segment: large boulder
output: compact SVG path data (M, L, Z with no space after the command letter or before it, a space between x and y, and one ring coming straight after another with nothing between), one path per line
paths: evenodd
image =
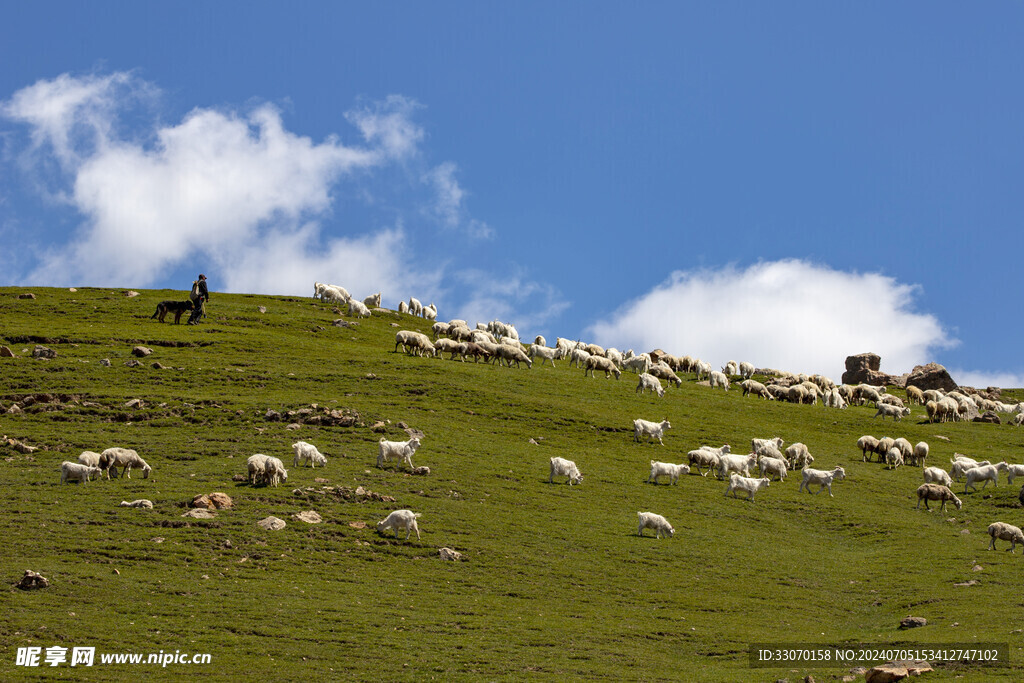
M846 369L841 378L842 383L852 385L863 383L878 386L896 384L901 384L901 379L879 371L881 359L879 355L872 353L863 353L846 357L845 365Z
M906 382L906 386L915 386L923 390L939 389L945 392L956 390L958 386L943 366L936 363L930 363L922 366L915 366L909 375Z

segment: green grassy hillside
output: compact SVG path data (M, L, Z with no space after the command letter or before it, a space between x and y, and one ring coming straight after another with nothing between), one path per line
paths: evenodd
M864 463L854 441L864 433L928 441L932 464L945 465L955 451L994 461L1023 462L1024 431L1005 425L926 424L920 406L902 423L872 419L873 408L832 409L767 402L698 385L691 376L663 397L635 395L636 377L588 378L565 362L529 370L415 357L393 352L396 329L429 330L426 322L391 312L338 328L332 307L307 298L215 294L206 323L192 327L151 321L156 303L183 293L159 291L33 289L35 300L18 299L22 289L0 288L0 337L16 357L0 359L0 406L26 405L21 413L0 412L0 433L40 448L27 456L3 445L0 576L10 586L29 568L52 580L47 590L0 590L0 675L5 679L46 675L99 679L194 675L275 680L573 677L577 678L759 681L845 674L850 667L750 668L747 653L750 643L1010 644L1010 666L949 666L928 677L1018 681L1024 674L1020 585L1024 553L989 552L986 528L991 521L1024 522L1015 485L966 494L962 511L914 510L922 469ZM747 452L752 436L806 442L820 467L845 466L848 479L833 486L835 496L799 494L799 472L761 492L753 502L724 497L725 483L691 474L674 486L645 484L651 459L684 463L687 451L704 443ZM97 653L210 652L208 665L104 665L34 669L15 666L16 650L28 646L96 647ZM60 485L60 462L113 446L133 447L154 468L151 478ZM426 434L413 462L432 469L427 477L376 467L376 421L385 421L387 438L405 440L399 421ZM255 487L232 480L257 451L285 459L290 478L279 488ZM420 512L421 542L377 534L373 523L403 506ZM312 416L338 409L358 418L350 427L268 421L264 414L312 408ZM181 517L193 495L225 491L236 504L209 521ZM633 443L631 422L635 417L672 421L663 446ZM662 513L677 529L671 540L636 537L638 510ZM576 460L586 479L579 487L547 484L549 457ZM330 459L324 470L292 467L291 443L300 439L316 444ZM393 503L342 494L359 486L396 499ZM908 614L927 618L928 626L900 632L897 624ZM265 531L255 524L270 514L288 521L282 531ZM465 562L441 562L437 550L446 545L464 554ZM137 368L126 365L139 343L154 350ZM36 342L57 351L54 360L31 359ZM122 509L120 501L152 499L154 510ZM311 526L292 516L315 509L325 521ZM123 407L137 397L143 408Z

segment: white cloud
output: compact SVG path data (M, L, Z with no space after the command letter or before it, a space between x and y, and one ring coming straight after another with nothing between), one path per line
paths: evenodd
M429 211L446 227L452 229L460 228L471 236L483 239L493 237L493 230L484 222L466 217L463 202L466 194L455 177L457 166L451 162L445 162L432 169L424 175L423 180L434 188L436 198Z
M954 381L961 386L969 386L982 389L992 386L1003 388L1024 388L1024 374L1009 372L976 371L947 368L947 370Z
M876 273L845 272L799 260L783 260L756 264L742 270L734 267L674 272L666 282L619 309L606 320L596 322L586 330L598 344L643 350L661 347L672 353L694 355L719 367L730 359L752 361L756 366L811 373L824 373L838 380L844 370L845 356L870 351L882 356L882 371L897 374L909 371L916 364L929 362L932 351L956 345L934 316L913 311L913 298L919 288Z
M332 206L332 191L339 179L355 170L375 168L414 154L423 131L407 117L414 107L409 101L394 97L351 114L370 147L348 147L333 137L319 143L285 130L278 109L265 104L246 114L196 108L177 125L153 128L149 145L116 136L113 130L120 98L140 93L151 95L156 89L121 72L103 78L63 76L22 89L1 106L8 117L29 125L35 152L50 150L72 179L68 199L87 219L68 243L50 248L26 279L29 284L88 283L98 286L150 285L174 267L200 254L229 263L256 262L251 249L272 244L282 253L310 259L315 231L297 229L304 221L324 216ZM374 238L347 238L327 242L319 251L336 255L351 247L356 258L379 257L378 261L360 261L360 268L377 271L385 281L408 268L367 245L392 239L389 232ZM275 269L263 269L260 291L280 291L291 282ZM240 272L228 276L229 281L252 282Z

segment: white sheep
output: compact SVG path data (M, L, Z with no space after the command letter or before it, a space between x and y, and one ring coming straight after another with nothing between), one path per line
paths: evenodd
M929 443L922 441L915 444L913 457L915 465L924 467L926 461L929 454Z
M629 369L639 374L649 372L652 362L649 354L644 353L642 354L623 359L622 363L623 369Z
M377 461L377 466L383 469L383 464L393 457L402 461L408 464L410 470L414 469L412 461L412 456L420 446L421 442L419 437L413 437L405 442L395 442L386 440L382 437L379 442L379 451Z
M296 454L293 461L293 466L298 466L303 462L308 461L313 469L318 464L325 467L328 459L313 445L303 441L299 441L291 445Z
M103 472L100 468L69 461L63 461L61 465L61 475L60 482L63 484L69 481L77 481L82 483L86 483L93 477L99 478Z
M255 485L265 480L266 462L269 456L262 454L253 454L247 460L247 464L248 480L250 485Z
M437 314L437 309L434 303L432 303L427 306L423 307L422 314L423 318L429 320L436 320Z
M972 460L955 460L950 468L949 473L954 481L959 482L966 474L968 470L981 466L990 465L989 461L983 461L979 463Z
M665 430L671 428L670 422L666 419L658 423L653 422L641 419L635 419L633 423L634 427L634 439L637 443L641 441L641 434L646 435L652 440L656 437L660 444L664 445L662 440Z
M722 373L728 376L734 376L739 374L739 367L737 362L733 360L729 360L726 364L721 370Z
M347 290L343 287L334 285L322 285L319 295L321 302L329 301L343 304L347 304L351 300L351 296Z
M278 486L280 482L287 481L288 475L282 461L275 457L267 456L264 466L264 479L266 483L272 486Z
M785 459L789 464L791 469L802 469L806 466L814 462L814 457L810 454L807 446L800 441L789 446L785 452Z
M894 421L899 421L902 417L909 416L911 413L910 409L886 403L879 402L877 404L877 410L874 417L882 416L885 417L892 417Z
M393 529L397 539L399 530L405 530L407 533L405 540L409 540L412 532L415 531L417 536L417 540L420 540L420 534L416 519L422 515L407 509L392 511L388 517L378 522L376 526L378 533L384 533L386 530Z
M638 536L643 536L643 530L648 528L656 530L656 538L661 538L663 535L669 537L673 536L674 532L673 528L666 518L658 514L650 512L638 512Z
M771 481L767 478L754 479L734 473L730 477L730 482L725 492L726 497L731 491L736 498L736 491L744 491L748 493L748 500L753 500L755 493L761 489L769 487Z
M348 303L348 312L350 316L361 317L367 318L371 316L370 310L364 303L351 298Z
M587 361L590 357L590 354L584 350L576 348L570 352L570 367L585 367Z
M857 446L862 449L862 461L869 461L870 456L866 456L868 452L875 452L879 444L879 439L869 435L863 435L857 441Z
M757 381L752 379L745 379L738 384L743 390L743 396L750 394L769 400L774 400L774 398L763 383Z
M831 485L834 480L843 480L845 477L845 470L841 466L837 466L829 471L813 469L808 467L803 468L802 473L802 481L798 492L804 490L810 493L810 485L819 485L819 490L814 493L819 493L827 487L830 497L834 497L832 493Z
M147 509L151 509L154 507L152 501L145 499L138 499L131 501L122 501L119 506L124 507Z
M995 550L995 539L1011 541L1011 546L1008 550L1013 554L1017 543L1024 545L1024 532L1020 528L1007 523L999 522L994 522L988 526L988 532L991 538L989 549Z
M401 314L409 314L409 306L404 300L399 302L398 307L398 312Z
M756 438L752 439L752 452L758 456L765 455L772 457L777 457L776 454L780 452L785 443L781 437L776 437L771 439L760 439Z
M974 488L976 491L975 483L979 481L984 481L982 488L983 490L991 480L994 486L998 486L997 478L1000 471L1006 472L1008 469L1008 464L1004 461L999 463L982 466L978 466L966 471L965 494L968 488Z
M423 304L417 299L410 297L409 304L409 312L414 316L422 316Z
M725 391L728 391L730 386L728 378L725 373L714 371L710 373L710 387L723 387Z
M501 343L497 345L494 354L500 365L500 360L505 360L509 368L515 363L517 367L521 367L520 363L526 363L528 368L532 368L532 360L520 347L518 342L512 341L513 345L504 343L506 338Z
M132 449L113 447L102 451L100 459L100 468L105 470L109 480L111 468L118 477L117 468L121 466L120 476L130 478L130 472L132 468L142 469L143 478L148 478L152 468Z
M914 509L919 509L920 503L924 501L927 510L930 510L928 501L941 501L940 510L944 510L945 502L952 501L958 510L962 508L962 502L947 486L936 483L925 483L918 487L917 492L918 502Z
M86 450L81 453L78 458L78 463L91 467L100 467L101 454L95 452Z
M595 376L595 370L599 370L604 371L607 380L611 374L615 375L616 379L620 379L621 372L614 362L602 356L591 355L585 362L585 377L589 372L591 376Z
M696 466L699 474L704 477L709 472L717 470L719 466L721 456L730 452L730 446L726 444L718 448L714 448L707 446L703 446L688 453L688 459L691 466ZM702 467L706 467L708 472L701 472Z
M530 346L528 355L531 360L535 360L539 356L541 359L541 366L545 360L550 362L553 368L555 365L554 360L563 358L565 351L560 348L550 348L536 342ZM543 339L541 336L537 338Z
M641 373L639 376L639 382L634 393L645 393L649 390L657 393L658 397L664 397L664 389L661 384L659 379L651 374L647 373Z
M365 297L363 301L363 305L369 308L379 308L381 304L381 292Z
M575 462L559 457L552 457L550 460L550 466L549 483L553 483L554 476L568 476L568 485L579 484L583 482L583 476L579 471Z
M786 477L788 468L788 464L785 460L766 456L761 456L758 460L759 472L759 476L763 478L767 476L770 479L776 475L780 481L784 481Z
M898 448L894 447L888 450L885 458L887 465L887 469L895 469L904 464L902 453Z
M751 363L743 361L739 363L739 374L742 378L747 379L751 378L755 371L755 366Z
M1009 464L1007 468L1007 474L1008 484L1013 485L1013 478L1020 476L1024 477L1024 465L1018 464Z
M948 487L952 485L952 480L949 474L939 467L928 467L923 470L923 475L925 483L930 483L939 484Z
M690 471L690 467L685 464L676 464L660 462L652 460L650 462L651 468L647 483L652 483L657 484L658 477L667 476L670 478L670 484L676 484L680 475L688 475Z
M757 456L754 454L745 455L735 454L724 454L720 457L717 475L720 478L724 478L731 472L739 473L746 477L749 477L751 468L757 465Z

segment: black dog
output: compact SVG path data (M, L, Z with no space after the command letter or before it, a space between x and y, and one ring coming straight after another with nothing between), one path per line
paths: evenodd
M174 312L175 317L174 323L179 325L180 319L184 312L193 310L193 304L192 300L178 301L167 300L159 303L154 314L151 319L156 318L163 324L165 316L170 312Z

